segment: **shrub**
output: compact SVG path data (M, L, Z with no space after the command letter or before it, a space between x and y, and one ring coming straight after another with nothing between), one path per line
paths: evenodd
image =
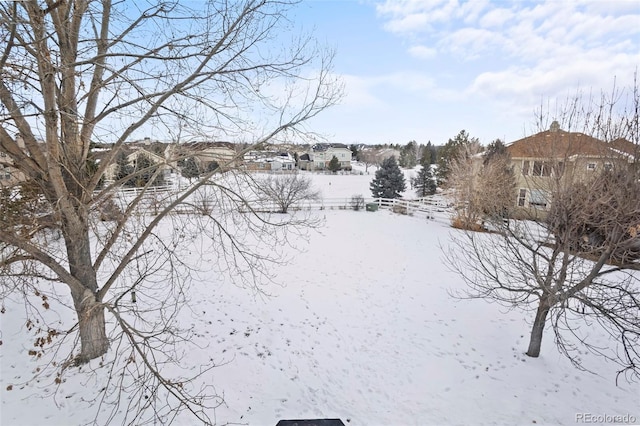
M352 209L355 211L359 211L365 207L365 202L364 198L362 194L357 194L352 196L350 204Z

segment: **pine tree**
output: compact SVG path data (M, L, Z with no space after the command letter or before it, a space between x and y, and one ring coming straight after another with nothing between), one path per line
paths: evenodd
M486 165L496 158L505 157L509 156L507 149L503 142L499 139L496 139L488 145L485 151L483 162L483 165L487 166Z
M352 152L352 157L353 159L357 159L360 151L358 148L358 145L354 144L350 144L349 148Z
M334 155L330 161L328 165L329 170L335 173L341 169L341 166L340 162L336 156Z
M126 187L135 187L135 178L131 176L133 174L134 170L133 166L129 162L127 157L125 153L121 152L118 156L116 161L117 167L115 177L116 181L122 181L122 185Z
M420 165L424 167L434 163L435 159L435 155L434 148L430 141L426 145L422 147L421 156L419 160Z
M194 158L195 157L189 157L179 161L178 165L180 168L182 176L189 179L197 178L201 172L199 167Z
M417 143L414 141L410 141L406 146L402 147L399 162L400 166L407 168L413 168L417 163Z
M210 162L209 162L206 169L206 172L210 172L215 170L219 170L217 171L220 172L220 166L218 162L214 160Z
M157 169L157 165L151 161L148 155L144 154L139 154L136 159L135 168L136 178L135 176L136 181L135 182L136 186L141 187L145 186L152 178ZM153 186L160 186L164 184L164 179L162 173L159 173L155 178L151 184Z
M437 187L433 172L432 171L430 165L423 166L413 182L418 197L423 197L434 194Z
M383 161L380 168L375 172L375 177L371 183L370 186L371 191L374 198L399 198L401 193L406 189L404 176L398 165L394 156L391 156Z
M467 148L473 145L479 145L478 139L470 137L469 135L465 130L461 130L457 136L453 139L449 139L445 145L441 147L439 154L438 162L437 177L440 182L446 182L450 171L451 162L457 159L458 155L465 152Z

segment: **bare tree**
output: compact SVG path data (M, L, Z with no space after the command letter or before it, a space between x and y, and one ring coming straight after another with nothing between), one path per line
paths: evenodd
M514 207L513 197L516 187L516 183L511 158L504 144L500 140L496 140L488 145L482 156L482 166L477 176L478 182L478 191L479 195L478 208L482 211L483 221L488 219L492 221L504 219L511 215Z
M567 104L562 114L564 126L574 129L580 127L599 139L593 145L602 148L599 158L603 167L588 174L579 172L585 167L578 160L578 156L541 158L541 169L535 179L530 179L531 189L544 190L547 195L548 208L543 208L538 201L529 211L521 203L519 214L521 220L495 221L493 225L500 233L494 234L464 233L462 237L455 237L447 254L451 267L461 275L468 285L467 297L488 299L512 308L531 310L534 315L527 355L539 357L545 325L550 325L554 333L557 348L579 367L585 366L580 355L584 348L619 363L621 373L630 381L640 376L640 281L638 276L640 247L638 228L640 221L640 187L635 149L618 150L620 140L633 149L640 141L638 131L638 86L629 92L614 90L613 96L602 96L599 103L578 96ZM590 330L599 325L614 343L594 340ZM582 149L586 149L584 132L573 135L580 140ZM549 146L557 150L566 145L546 140ZM623 103L624 99L630 99L631 107ZM544 173L544 166L550 167L548 175Z
M270 175L264 178L256 180L256 191L259 199L262 204L275 204L279 213L287 213L292 206L301 202L315 200L319 198L319 191L313 188L311 179L297 173L282 175Z
M512 205L515 183L510 164L510 159L507 153L490 154L491 151L486 151L477 143L469 143L458 148L458 152L448 163L449 170L446 185L454 202L455 213L452 217L452 225L457 228L478 231L485 229L486 222L490 222L507 216Z
M446 183L450 172L450 165L452 161L460 160L461 156L468 154L470 150L476 152L480 145L478 139L470 136L465 130L461 130L453 139L449 139L447 143L439 148L437 152L437 161L438 167L436 171L437 177L440 185Z
M360 150L357 157L358 161L359 161L365 164L365 172L368 173L368 168L371 166L380 164L382 160L380 158L378 154L378 150L374 148L367 148Z
M481 146L478 144L468 144L460 147L455 155L448 162L448 176L450 176L445 186L450 192L453 200L455 212L452 218L452 225L457 228L475 230L481 230L481 210L476 206L479 193L477 189L477 180L478 165L474 162L474 158L481 152Z
M152 187L147 183L132 197L113 193L125 181L151 172L149 183L159 176L160 168L137 170L98 191L99 184L108 167L115 162L127 141L146 132L172 135L178 128L182 136L249 140L248 148L270 141L305 135L305 122L339 100L342 88L331 75L331 53L318 48L309 37L294 38L289 49L268 49L268 43L278 37L281 47L286 37L286 14L291 5L286 1L257 0L196 2L192 8L178 2L139 3L83 0L55 1L30 1L0 3L0 70L0 146L12 168L23 176L36 203L20 215L9 216L0 229L0 266L3 297L22 293L32 316L69 303L60 285L67 289L77 324L64 331L46 327L42 350L53 341L60 342L51 365L82 365L96 358L113 366L109 386L96 398L103 405L112 404L115 415L122 392L129 392L129 421L136 423L171 419L179 410L187 410L203 422L211 422L209 408L221 402L209 389L189 389L189 379L164 377L158 365L179 362L173 346L189 338L171 326L180 308L189 302L185 297L189 276L179 268L189 268L182 249L197 235L186 226L167 223L190 218L171 215L202 189L215 190L215 210L189 225L206 226L214 240L221 271L231 269L245 284L254 286L253 276L265 271L259 266L272 259L244 248L241 235L279 235L287 224L304 225L299 222L273 221L256 214L230 214L246 203L234 183L220 181L205 187L216 171L205 173L188 190L164 196L163 207L151 215L145 204ZM100 222L100 208L113 200L123 214L111 215L112 221ZM112 142L112 148L97 161L91 145L95 142ZM47 298L41 307L32 304L32 296ZM180 149L174 158L166 158L167 165L179 161ZM138 304L142 299L159 301L142 307ZM166 236L164 229L184 230ZM79 345L79 353L63 361Z

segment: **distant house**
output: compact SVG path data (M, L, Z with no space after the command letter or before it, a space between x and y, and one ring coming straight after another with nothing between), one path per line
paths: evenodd
M395 156L397 161L400 156L400 151L395 149L389 148L376 148L368 146L363 146L360 150L358 154L358 160L362 162L366 165L366 170L368 170L368 166L376 164L378 165L388 158Z
M310 150L299 157L298 163L298 167L303 170L327 170L329 169L328 165L334 156L338 159L342 170L351 170L351 163L352 151L344 145L338 144L317 144L312 146Z
M296 163L293 157L288 152L260 151L250 151L243 156L243 166L245 170L258 171L290 171L296 169Z
M189 157L193 157L201 170L208 170L214 162L223 167L228 168L237 166L242 162L238 155L234 144L227 142L189 142L191 143L171 144L167 147L167 152L165 156L171 161L174 168L177 168L177 163L179 159L184 159Z
M145 156L153 165L158 165L161 171L161 176L162 180L167 180L172 172L172 167L167 161L164 156L159 155L146 149L149 148L138 145L126 145L121 148L121 152L125 155L127 164L135 168L141 156ZM107 182L115 182L119 166L116 160L106 167L104 177ZM104 157L104 154L97 157L100 158Z
M381 163L388 158L392 157L392 156L396 158L396 160L399 160L400 156L400 151L396 149L388 148L382 148L376 152L376 156L378 163Z
M613 169L619 164L634 161L632 150L637 148L631 143L624 140L619 140L608 143L582 133L561 130L557 122L553 122L550 129L516 141L506 146L510 155L516 182L515 202L517 207L528 210L544 211L549 209L553 191L573 182L588 180L595 172L605 169Z

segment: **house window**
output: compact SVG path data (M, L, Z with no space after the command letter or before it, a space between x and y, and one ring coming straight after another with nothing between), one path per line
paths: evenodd
M604 163L604 170L608 171L612 171L613 169L613 164L611 163Z
M536 161L535 161L533 165L533 169L532 174L534 176L542 176L542 162Z
M538 161L534 161L533 166L532 175L534 176L547 177L551 175L551 170L552 168L550 163L546 162Z
M592 171L596 170L596 163L588 163L587 165L587 169L588 171Z
M541 190L531 190L530 194L529 205L535 207L547 208L548 200L548 196L546 192Z
M526 161L523 161L522 174L523 176L527 176L529 173L530 163L528 160L524 160Z
M526 189L521 189L519 190L518 199L518 205L519 207L523 207L525 206L526 194Z

